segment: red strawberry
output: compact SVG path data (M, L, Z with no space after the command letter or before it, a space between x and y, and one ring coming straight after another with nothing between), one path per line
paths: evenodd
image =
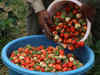
M61 23L57 26L60 28L63 28L63 23Z
M44 49L44 46L42 45L39 46L40 49Z
M64 38L66 38L66 40L69 36L69 34L68 33L64 33Z
M31 68L28 69L31 71L33 71L35 69L31 67Z
M77 10L73 10L73 14L76 14L78 11Z
M37 69L35 70L40 70L41 67L39 66L34 67Z
M54 31L53 34L56 35L57 33L57 31Z
M64 29L63 30L62 28L61 33L64 33Z
M72 62L68 62L67 66L68 64L68 67L72 67L73 65L73 63Z
M77 36L79 35L79 32L75 32L74 35Z
M36 56L38 57L39 60L41 56L41 55Z
M68 48L70 51L74 51L75 48L73 47L75 46L69 45Z
M47 66L52 67L53 67L53 64L50 64Z
M67 43L72 43L72 39L71 38L67 40Z
M70 10L70 8L68 7L66 7L66 11L69 12Z
M23 58L25 59L25 62L29 64L30 62L30 58L28 57Z
M64 44L67 44L67 40L65 38L63 41Z
M73 69L69 68L68 67L68 71L71 71Z
M27 48L23 51L27 54L29 53L29 49Z
M65 62L62 66L63 68L68 66L67 65Z
M24 63L21 64L25 66L27 65L28 65L28 64L24 62Z
M61 16L61 12L56 12L56 16Z
M75 28L73 27L71 27L71 31L74 32L75 32Z
M45 70L42 66L41 71L44 72L45 72Z
M14 57L15 55L13 51L11 54L11 57Z
M57 70L61 70L62 69L61 65L57 64L56 63L55 69Z
M64 66L63 71L68 71L68 69L69 68L65 67Z
M73 57L73 54L72 53L68 53L67 55L68 59L69 57Z
M33 67L35 63L36 62L33 62L28 65L31 67Z
M63 37L64 35L64 33L61 33L60 36Z
M51 54L52 52L53 51L48 51L48 54Z
M29 52L31 55L33 51L31 50Z
M67 25L64 25L64 29L68 28L67 27Z
M25 61L23 60L22 60L20 61L22 65Z
M84 46L84 42L83 41L79 41L78 44L81 48L82 47Z
M46 55L46 50L41 50L42 54L45 55Z
M60 19L62 17L60 16L55 16L55 17Z
M79 48L78 42L75 46L75 48Z
M74 65L72 68L74 70L78 68Z
M62 42L63 40L63 38L59 38L59 42Z
M59 53L62 55L64 55L64 50L59 50Z
M61 60L57 59L59 60L56 60L56 63L59 64L61 63Z
M72 40L72 44L76 45L75 44L78 42L76 40Z
M20 52L24 51L24 48L18 48L18 52Z

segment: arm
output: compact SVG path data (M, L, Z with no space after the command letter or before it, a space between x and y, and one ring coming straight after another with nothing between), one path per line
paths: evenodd
M45 8L42 2L42 0L27 0L29 4L30 2L34 10L38 17L38 20L42 29L44 29L44 33L46 34L49 39L53 39L51 37L52 35L49 29L48 25L52 23L48 14L47 10L45 10Z
M36 14L37 13L41 11L46 9L45 8L42 2L42 0L32 0L32 6L34 9Z
M31 4L36 14L37 13L41 11L46 9L45 8L42 2L42 0L26 0L26 2Z
M94 7L91 3L90 0L81 0L83 3L82 7L81 5L81 10L82 14L86 17L92 22L93 22L93 19L96 13L96 9Z

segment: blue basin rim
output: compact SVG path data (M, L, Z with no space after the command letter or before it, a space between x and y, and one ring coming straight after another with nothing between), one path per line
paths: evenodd
M11 63L8 57L7 56L7 50L10 45L14 45L12 44L16 42L24 39L24 40L27 39L35 37L45 37L45 35L33 35L31 36L27 36L19 38L10 42L3 48L1 53L1 57L5 65L9 68L17 72L21 73L32 74L36 74L40 73L41 75L44 74L54 74L55 72L43 72L34 71L30 71L28 70L15 65L16 64ZM55 73L62 73L67 75L68 73L68 75L71 74L77 73L80 72L86 72L90 67L91 69L91 67L94 63L95 57L94 52L87 46L84 47L88 48L88 50L90 54L91 59L82 67L75 70L64 72L57 72Z

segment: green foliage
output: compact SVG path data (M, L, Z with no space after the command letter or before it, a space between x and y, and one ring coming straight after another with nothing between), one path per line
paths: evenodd
M20 34L23 33L21 29L24 28L25 30L25 25L26 11L26 5L25 5L23 0L0 0L0 53L1 55L1 51L4 46L10 41L18 37L19 37ZM1 57L0 60L0 69L4 66L1 61ZM1 74L0 75L2 75L2 74L0 71Z

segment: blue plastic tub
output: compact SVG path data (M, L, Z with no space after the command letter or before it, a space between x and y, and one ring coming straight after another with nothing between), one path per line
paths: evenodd
M86 46L82 48L80 49L82 50L77 50L73 53L77 56L79 56L79 58L84 64L84 66L75 70L71 71L63 72L46 72L30 71L28 70L20 67L10 62L9 57L12 51L18 49L16 48L22 47L28 44L31 44L33 46L37 46L41 45L50 46L48 45L56 46L56 44L52 41L48 40L44 35L37 35L33 36L28 36L17 39L10 42L3 48L1 56L2 56L2 59L4 63L9 69L9 75L84 75L88 70L92 68L94 61L94 54L92 50L88 47ZM68 51L67 49L66 53Z

